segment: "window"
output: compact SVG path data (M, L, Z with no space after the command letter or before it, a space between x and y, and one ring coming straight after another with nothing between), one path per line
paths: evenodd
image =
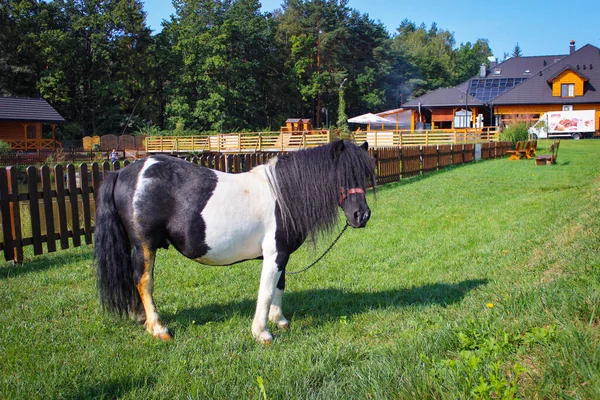
M574 84L562 84L561 87L561 97L574 97Z
M37 137L36 125L28 125L27 128L26 133L27 131L27 139L36 139Z

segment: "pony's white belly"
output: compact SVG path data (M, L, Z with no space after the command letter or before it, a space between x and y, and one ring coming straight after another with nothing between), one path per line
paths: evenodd
M207 240L207 244L210 249L205 256L195 259L195 261L209 265L228 265L239 261L258 258L262 255L262 244L263 238L262 234L258 234L249 232L235 232L221 231L221 235L219 239L215 240Z
M276 229L274 208L275 202L261 168L249 173L237 175L218 173L218 182L214 192L201 214L206 225L205 240L209 249L207 253L195 261L210 265L228 265L239 261L258 258L262 256L266 238L274 242Z

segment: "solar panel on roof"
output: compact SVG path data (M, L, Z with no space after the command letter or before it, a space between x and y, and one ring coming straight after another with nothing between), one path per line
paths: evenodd
M508 90L518 85L528 78L492 78L490 79L472 79L469 83L468 94L483 102L487 102L499 96Z

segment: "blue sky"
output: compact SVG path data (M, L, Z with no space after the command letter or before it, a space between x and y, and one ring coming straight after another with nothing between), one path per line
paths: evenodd
M478 38L487 39L495 56L501 60L505 52L510 54L518 42L524 56L567 54L570 40L575 40L577 49L588 43L600 48L600 23L597 22L600 17L600 0L581 0L568 2L552 0L541 1L537 0L456 1L350 0L347 5L363 14L368 14L372 20L382 22L390 33L394 33L401 22L405 18L417 24L424 23L429 27L435 21L439 28L453 32L457 44L469 42L474 43ZM145 0L144 9L147 13L147 24L156 31L161 30L161 21L168 18L174 11L170 0ZM282 0L261 0L263 12L272 11L280 7Z

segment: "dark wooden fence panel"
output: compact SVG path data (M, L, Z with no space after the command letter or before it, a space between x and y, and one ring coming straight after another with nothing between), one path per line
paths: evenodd
M431 146L422 146L422 172L424 173L433 171L437 170L438 166L438 150L437 146L433 145Z
M41 221L39 209L39 194L37 188L38 179L37 178L37 169L30 165L27 169L28 188L29 200L29 217L30 221L34 254L38 255L43 253L41 233Z
M472 162L474 159L474 149L475 145L473 144L464 144L463 153L463 158L464 162Z
M63 167L60 165L56 165L54 169L55 173L56 202L57 203L59 222L59 230L58 234L60 241L61 245L61 249L65 249L69 248L68 236L67 217L65 197L66 192L64 186L64 178Z
M42 194L44 209L44 213L46 224L46 240L48 253L56 251L56 241L54 212L53 201L53 190L51 184L50 168L45 165L40 168L41 176Z
M481 143L481 158L482 160L486 160L490 158L490 153L491 143L489 142L483 142L485 143Z
M416 146L408 146L402 148L401 155L401 177L403 178L418 175L421 173L421 151L420 147Z
M452 145L439 145L438 148L438 167L441 168L448 166L452 164Z
M18 171L16 167L9 167L7 170L8 186L9 208L9 212L11 216L11 235L14 239L11 245L13 251L12 258L16 260L23 260L23 254L22 231L20 206L20 202L17 177Z
M464 145L460 144L454 144L453 146L452 144L452 148L453 156L452 154L453 164L455 165L459 165L463 163L464 163L464 153L463 155L464 149Z
M371 157L375 160L376 166L376 172L377 176L376 181L377 184L382 184L399 181L401 173L400 166L400 160L401 152L400 147L381 147L383 148L369 149Z
M2 225L2 232L3 238L8 238L12 237L11 227L10 210L10 205L8 193L8 184L7 169L3 168L4 169L0 169L0 209ZM1 246L5 253L5 255L12 255L12 242L8 243L4 239Z

